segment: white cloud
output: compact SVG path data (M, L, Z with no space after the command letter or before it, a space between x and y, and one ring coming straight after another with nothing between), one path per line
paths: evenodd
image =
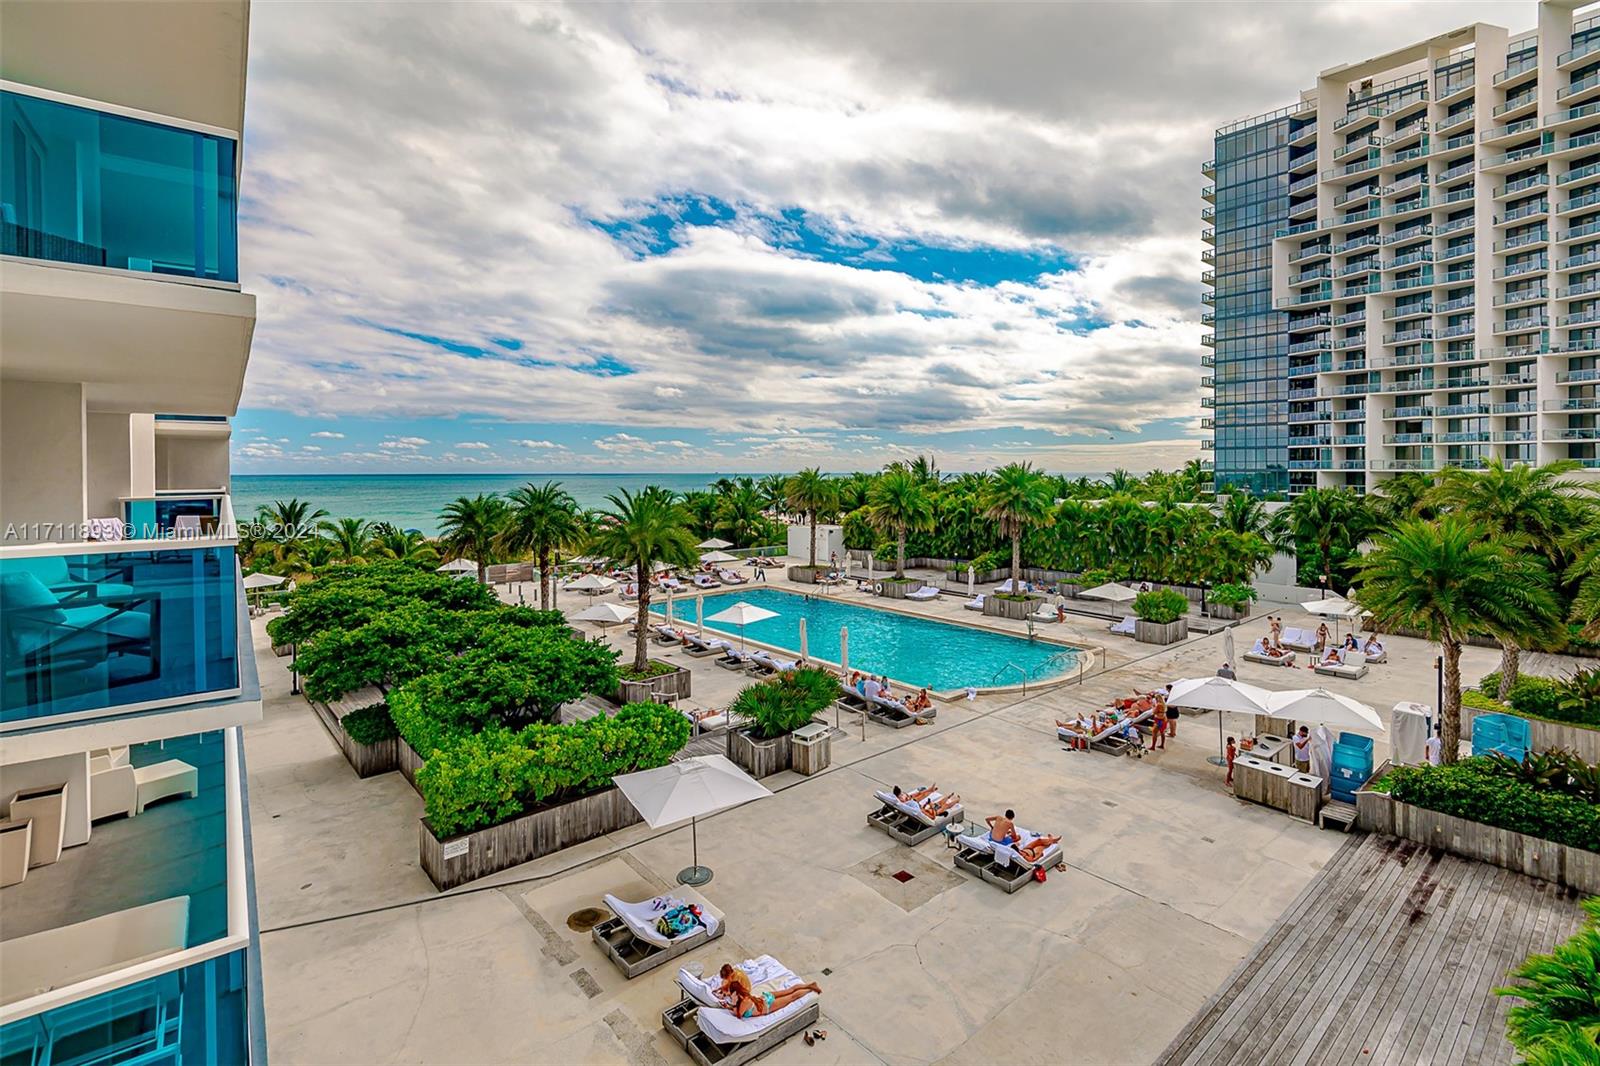
M302 445L300 450L303 452L312 453L322 452L321 447L313 445Z
M521 439L508 442L514 445L529 449L542 450L567 450L564 446L548 440Z
M459 449L482 449L486 450L491 448L490 444L480 441L459 442L454 446Z
M318 439L342 440L346 436L343 433L331 431L317 431L310 434L310 438Z

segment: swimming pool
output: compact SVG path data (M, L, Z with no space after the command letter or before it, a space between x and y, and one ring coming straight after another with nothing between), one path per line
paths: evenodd
M850 669L884 675L906 684L942 691L1008 686L1022 683L1023 677L1013 665L1025 672L1028 683L1055 677L1077 670L1081 649L1013 636L892 611L868 608L830 598L766 589L747 589L705 596L704 614L707 618L741 601L776 612L778 616L743 627L746 639L799 654L799 619L806 619L809 656L834 663L839 661L841 626L848 629ZM695 618L694 597L679 595L672 606L676 624L693 626ZM706 625L737 639L738 626ZM665 606L657 604L651 609L661 615Z

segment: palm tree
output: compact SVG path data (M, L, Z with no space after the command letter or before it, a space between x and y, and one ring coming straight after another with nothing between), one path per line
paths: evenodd
M1537 467L1520 464L1507 467L1499 457L1493 457L1484 470L1447 469L1426 500L1441 509L1479 523L1511 547L1527 549L1554 561L1558 560L1575 507L1573 495L1582 486L1562 477L1580 465L1567 459ZM1506 702L1519 674L1520 648L1516 633L1497 634L1502 650L1498 698Z
M912 459L909 465L909 470L917 479L926 483L937 484L943 479L937 465L936 457L931 454L925 455L919 454Z
M1342 575L1357 554L1358 547L1376 528L1377 522L1362 498L1349 490L1338 488L1324 489L1310 488L1275 515L1280 538L1293 544L1302 565L1309 562L1329 590L1333 590L1336 575Z
M680 504L690 515L696 533L702 537L708 537L714 532L718 499L717 495L709 491L699 490L691 490L680 494Z
M750 547L754 533L762 523L764 506L760 492L752 480L748 478L739 478L719 497L717 513L718 529L728 535L738 547Z
M307 569L303 562L306 545L316 538L316 522L328 515L324 509L313 509L309 502L293 498L287 500L277 500L258 509L256 522L265 532L258 543L257 552L264 552L276 568Z
M1130 493L1136 488L1137 480L1128 470L1119 467L1109 472L1106 477L1105 484L1111 493Z
M606 498L611 505L593 539L593 550L616 563L635 569L638 589L634 670L641 673L648 668L647 643L651 571L656 561L678 566L692 566L697 562L696 540L687 514L667 490L650 485L635 495L626 490Z
M371 549L376 556L386 559L430 565L437 564L438 554L432 543L417 530L401 530L389 523L381 522L373 526L371 537Z
M440 537L447 550L458 556L471 557L476 563L479 583L486 583L486 568L508 513L505 501L496 494L480 494L473 497L462 496L446 505L440 514Z
M756 485L763 507L763 511L775 511L780 509L786 504L786 492L787 480L782 474L769 474L761 477Z
M579 543L584 533L579 517L579 508L575 498L558 483L549 480L540 487L530 483L511 492L508 501L509 512L500 535L500 545L512 553L531 553L540 571L540 608L549 610L553 581L553 564L558 561L559 553Z
M369 521L359 518L346 517L333 521L322 521L319 526L327 535L332 544L334 557L343 562L352 563L365 563L365 554L370 546L373 529Z
M1052 519L1053 500L1048 481L1027 462L1009 464L996 470L988 481L980 497L986 517L997 523L1001 535L1009 538L1011 543L1011 588L1015 591L1021 587L1021 542L1024 533L1031 529L1048 525Z
M896 536L896 578L904 578L905 540L908 531L923 531L932 528L934 514L931 494L925 481L921 480L905 464L897 463L891 465L875 479L867 495L868 519L879 532L892 533Z
M1463 642L1474 632L1532 633L1546 628L1558 614L1546 569L1495 537L1485 526L1460 516L1447 514L1433 522L1409 518L1380 539L1359 567L1360 603L1380 625L1417 630L1441 645L1444 686L1441 735L1444 761L1455 762L1459 751L1461 695L1460 655Z
M1408 471L1399 473L1380 483L1377 493L1369 497L1371 504L1386 524L1392 525L1408 518L1436 518L1436 510L1432 503L1438 477L1433 473ZM1467 474L1466 470L1456 469L1457 474Z
M809 566L815 568L817 564L817 525L819 518L830 516L838 507L839 495L837 485L816 467L803 469L786 480L784 492L786 505L795 512L802 514L807 518L810 528Z

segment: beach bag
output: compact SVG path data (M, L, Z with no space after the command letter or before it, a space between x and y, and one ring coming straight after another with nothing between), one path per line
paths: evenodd
M1045 869L1042 866L1034 867L1033 875L1035 880L1042 883L1046 881L1047 877Z
M669 939L681 936L692 931L701 924L696 907L685 905L672 908L656 920L656 927L658 932Z

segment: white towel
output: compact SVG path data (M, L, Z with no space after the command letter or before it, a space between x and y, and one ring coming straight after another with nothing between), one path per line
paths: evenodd
M1010 845L1001 845L994 841L987 832L981 834L963 835L957 838L960 844L993 856L1007 865L1017 865L1031 868L1036 865L1048 866L1054 863L1060 855L1059 844L1050 846L1037 864L1029 862ZM1019 843L1026 844L1038 839L1040 834L1019 826L1016 830L1020 838Z

